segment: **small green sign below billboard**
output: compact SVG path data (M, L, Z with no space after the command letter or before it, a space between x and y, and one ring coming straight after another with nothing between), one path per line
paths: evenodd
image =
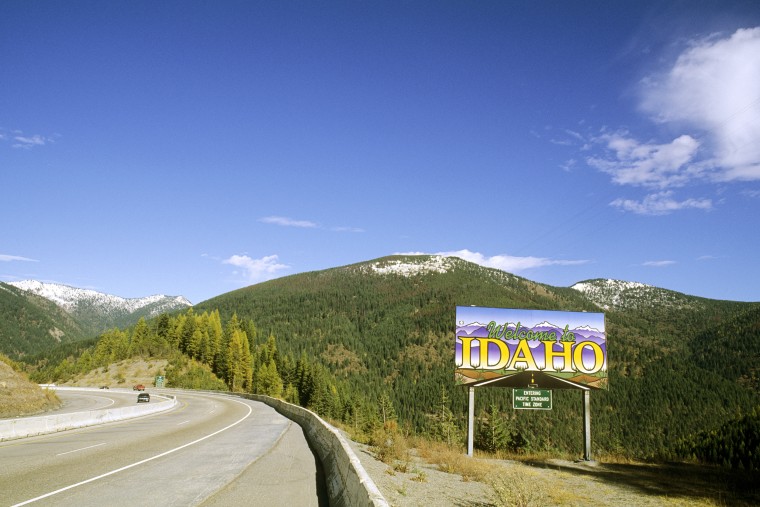
M530 389L516 389L513 390L513 409L520 409L551 410L552 408L552 390Z

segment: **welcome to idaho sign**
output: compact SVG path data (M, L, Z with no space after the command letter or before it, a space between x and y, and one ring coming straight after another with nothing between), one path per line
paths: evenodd
M607 346L604 313L572 312L456 306L455 379L457 384L471 384L494 380L524 372L535 372L559 378L578 386L607 389Z

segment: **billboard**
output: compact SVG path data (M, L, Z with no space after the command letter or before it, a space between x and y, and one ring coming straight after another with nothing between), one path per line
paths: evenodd
M607 389L607 344L604 313L598 313L496 308L467 306L456 306L455 362L455 383L462 385L466 384L510 387Z

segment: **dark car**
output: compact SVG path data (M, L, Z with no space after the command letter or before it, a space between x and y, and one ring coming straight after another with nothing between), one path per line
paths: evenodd
M145 392L138 394L137 401L139 403L144 401L145 402L150 402L150 395L147 393L143 393Z

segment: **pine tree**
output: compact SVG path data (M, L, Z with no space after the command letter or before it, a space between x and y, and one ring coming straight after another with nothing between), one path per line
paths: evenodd
M283 388L283 382L278 373L277 367L273 359L267 364L262 364L257 375L257 391L262 394L274 397L278 397L282 394Z
M392 401L386 392L383 392L378 399L378 415L382 424L384 429L388 430L391 429L395 429L397 418L395 408Z
M435 416L435 421L433 433L436 438L447 443L448 446L452 446L456 439L456 435L458 430L452 410L450 408L450 400L446 391L445 387L441 387L441 394Z
M236 328L231 335L227 350L228 350L226 359L227 367L227 384L230 390L234 392L239 392L252 388L252 373L251 356L249 351L247 338L244 332Z
M498 407L495 403L490 405L488 412L482 419L477 433L475 436L475 446L486 451L493 453L500 451L506 450L512 445L512 435L503 416L499 412Z

